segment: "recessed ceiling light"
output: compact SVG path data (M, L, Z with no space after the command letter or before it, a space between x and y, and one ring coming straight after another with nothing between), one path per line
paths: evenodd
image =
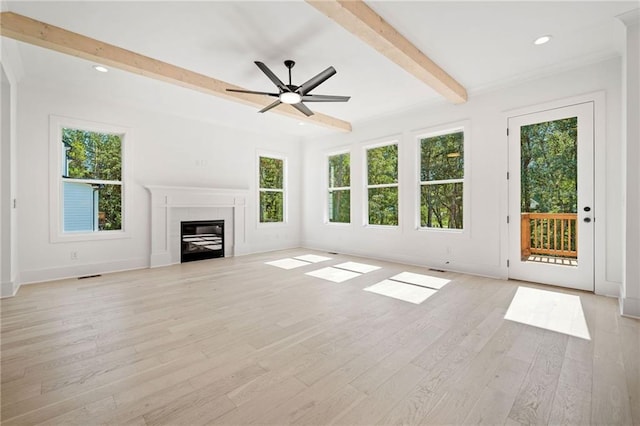
M550 35L543 35L545 36L538 37L534 42L535 45L542 45L547 43L551 40L552 36Z
M299 126L303 126L306 124L303 122L299 122L298 124Z
M106 67L99 65L94 65L93 68L97 71L104 73L108 72L108 69Z

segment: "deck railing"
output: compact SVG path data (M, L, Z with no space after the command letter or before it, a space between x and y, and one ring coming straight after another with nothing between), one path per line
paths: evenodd
M521 248L522 258L525 259L534 254L562 257L577 258L577 213L521 213Z

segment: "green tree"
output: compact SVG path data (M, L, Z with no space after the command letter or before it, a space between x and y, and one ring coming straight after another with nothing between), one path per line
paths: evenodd
M572 213L577 212L577 117L529 125L521 127L521 212Z
M284 222L284 160L270 157L259 157L260 214L260 222Z
M392 144L367 150L367 161L368 185L394 185L392 186L378 187L368 188L368 223L375 225L390 225L394 226L398 225L398 144Z
M117 230L122 229L122 139L121 135L94 132L78 129L64 128L62 132L62 141L67 151L66 157L67 163L66 178L119 182L114 184L96 182L93 186L98 193L98 207L100 214L100 229L111 230Z
M420 144L421 158L420 178L421 182L421 226L439 228L463 229L463 185L461 181L464 177L464 132L451 133L422 139Z
M350 223L350 189L335 189L338 188L346 188L350 187L350 153L346 153L337 155L330 156L328 161L329 171L329 222Z

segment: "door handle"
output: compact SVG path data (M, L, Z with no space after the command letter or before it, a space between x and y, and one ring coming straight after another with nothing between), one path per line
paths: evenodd
M586 217L582 220L587 223L588 223L592 221L593 220L589 217Z

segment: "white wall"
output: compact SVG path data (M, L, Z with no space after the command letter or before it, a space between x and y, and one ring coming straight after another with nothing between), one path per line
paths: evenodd
M256 134L202 122L130 108L111 99L94 99L90 93L77 94L40 86L31 80L20 84L18 102L20 141L20 149L18 161L20 204L20 242L19 246L21 281L25 283L148 266L150 246L149 221L150 216L149 195L143 185L159 185L249 189L251 194L256 194L256 157L258 150L285 154L289 160L289 224L261 227L257 225L257 196L250 196L247 207L246 252L258 252L299 246L300 233L300 159L299 141L292 137ZM133 233L131 238L99 241L52 243L49 238L49 114L111 124L131 128L133 137L127 141L133 144L132 168L133 190ZM77 252L77 260L71 260L71 251Z
M623 287L621 297L621 312L626 315L640 317L640 222L638 218L638 213L640 209L640 171L638 167L640 163L640 18L640 11L636 9L620 17L625 29L623 72L623 86L624 90L623 103L623 129L624 153L623 157L627 160L622 166L624 173L624 234L624 268Z
M596 234L596 293L619 295L622 251L621 212L622 201L621 182L620 59L614 59L557 75L478 95L471 94L469 102L458 106L442 104L355 124L353 133L304 141L303 246L313 248L395 260L403 262L502 278L507 278L507 223L507 152L506 119L510 110L597 91L606 91L606 140L596 140L596 211L598 215ZM423 129L464 120L470 120L470 148L465 154L465 160L472 165L467 181L471 188L470 203L464 206L471 211L467 234L415 230L415 212L417 201L415 174L415 132ZM387 137L400 137L400 226L396 229L376 229L364 226L364 144ZM328 153L343 148L351 149L352 178L352 225L338 225L324 223L324 180L324 162L320 160Z
M12 126L10 110L11 104L11 86L4 70L4 67L0 66L0 75L1 79L0 94L0 181L0 296L11 295L13 290L11 282L11 237L12 231L10 226L11 216L11 204L10 187L11 181L10 174L11 170L10 155L10 130Z
M18 255L17 244L18 239L17 210L12 201L17 198L17 169L15 165L17 158L17 84L22 74L20 61L15 42L3 39L0 45L1 59L0 68L2 75L0 126L2 130L0 144L0 245L0 297L13 296L19 287Z

